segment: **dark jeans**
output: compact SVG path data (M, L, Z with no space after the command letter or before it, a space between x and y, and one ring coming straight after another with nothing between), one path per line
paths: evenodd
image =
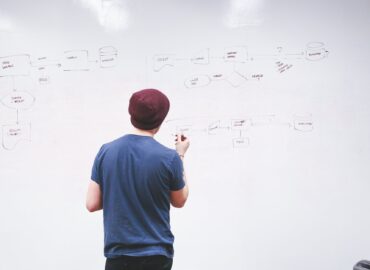
M126 256L122 256L115 258L106 258L105 270L171 270L173 260L170 258L165 257L167 256L163 256L157 255L159 256L148 256L140 257Z

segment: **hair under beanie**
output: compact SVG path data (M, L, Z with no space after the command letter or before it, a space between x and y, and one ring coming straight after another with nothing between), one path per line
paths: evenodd
M160 126L164 120L169 110L170 103L166 95L158 90L154 89L145 89L134 93L131 97L129 102L129 106L128 110L131 117L131 123L137 128L145 130L149 130L154 129Z

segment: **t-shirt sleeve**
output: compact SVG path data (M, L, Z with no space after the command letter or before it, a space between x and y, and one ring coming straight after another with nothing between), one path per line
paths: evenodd
M184 172L183 163L181 159L177 153L176 153L172 161L171 168L172 175L170 183L170 190L172 191L176 191L182 189L185 185L184 176Z
M102 171L101 166L103 154L103 150L104 146L102 146L99 151L95 158L92 169L91 178L91 179L100 185L101 185L102 181Z

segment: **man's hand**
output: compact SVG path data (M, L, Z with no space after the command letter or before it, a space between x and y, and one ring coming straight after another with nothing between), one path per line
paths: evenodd
M176 150L179 155L183 157L188 149L190 144L190 143L189 139L182 134L181 135L180 133L176 135L176 140L175 146L176 144Z

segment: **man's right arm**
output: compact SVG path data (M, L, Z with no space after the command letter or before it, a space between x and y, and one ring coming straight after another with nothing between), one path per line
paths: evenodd
M185 183L185 185L182 189L174 191L171 191L170 196L170 201L172 206L178 208L182 208L185 204L188 197L189 192L188 183L185 172L185 167L183 170L183 179ZM180 134L177 135L176 144L176 150L180 157L182 162L184 162L184 157L187 150L190 144L190 143L189 139L184 137Z

